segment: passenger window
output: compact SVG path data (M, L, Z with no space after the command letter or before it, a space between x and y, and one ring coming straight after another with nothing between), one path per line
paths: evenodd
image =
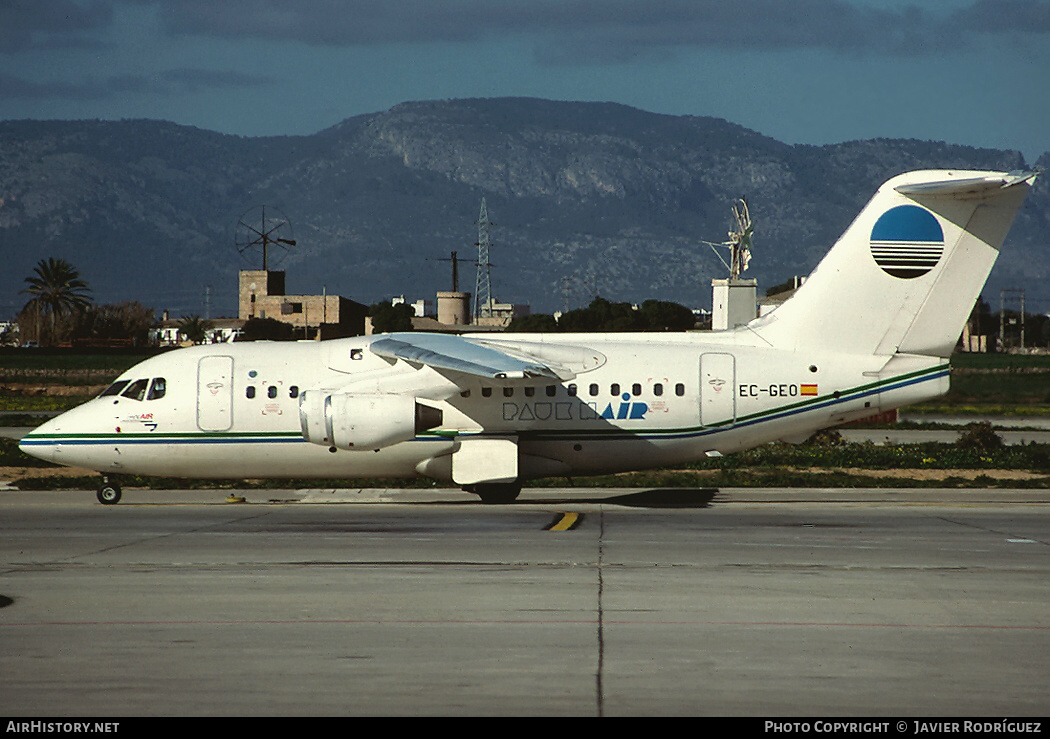
M683 383L679 383L675 385L675 392L677 396L683 396L685 393L685 388Z
M662 383L656 383L653 387L653 392L654 396L658 397L662 396L663 391L663 387Z
M641 384L637 383L632 384L632 395L636 396L640 396L642 392Z
M617 383L613 383L611 386L611 396L620 396L620 385Z
M549 397L556 397L557 386L553 385L548 385L546 388L546 395Z
M256 388L253 386L248 386L246 389L246 397L249 399L254 399L256 394Z
M511 397L513 396L514 388L512 387L504 387L503 390L503 395L506 397Z
M276 386L272 385L267 388L267 394L270 399L275 399L278 394L278 390Z
M121 395L128 398L140 401L144 399L149 381L148 379L142 379L133 381Z
M599 392L599 387L597 383L593 383L589 385L589 396L597 396Z
M102 392L99 397L111 396L120 394L124 387L128 385L129 381L126 380L122 381L117 381L113 383Z
M568 396L573 397L577 397L577 384L572 383L567 386L567 392Z
M482 390L482 396L487 398L492 396L492 388L490 387L483 387Z
M299 394L299 388L294 385L289 387L289 398L297 398Z
M152 382L147 396L147 400L156 400L164 397L166 393L166 382L165 378L155 378Z
M468 389L463 391L460 394L462 398L469 398L472 392Z

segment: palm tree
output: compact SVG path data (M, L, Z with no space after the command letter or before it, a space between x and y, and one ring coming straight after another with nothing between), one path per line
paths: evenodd
M29 286L21 292L32 296L23 309L26 313L32 312L36 320L39 342L39 322L46 317L49 324L48 342L54 342L57 338L58 323L59 319L75 314L91 304L90 289L80 277L75 267L62 259L49 258L40 261L34 269L35 276L27 277L25 281Z
M198 315L182 316L178 328L179 333L195 344L203 343L207 338L208 333L213 327L211 322L203 319Z

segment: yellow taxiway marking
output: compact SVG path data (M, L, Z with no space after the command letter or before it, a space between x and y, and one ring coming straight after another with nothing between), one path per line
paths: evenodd
M570 530L576 526L582 518L581 514L574 512L566 512L564 513L559 513L557 518L546 528L550 531L565 531Z

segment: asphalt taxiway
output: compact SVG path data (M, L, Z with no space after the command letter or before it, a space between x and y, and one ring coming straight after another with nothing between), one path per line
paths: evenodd
M92 492L0 492L0 714L23 716L518 715L997 716L1045 715L1050 674L1050 490L626 490L526 489L514 505L486 506L456 490L126 491L119 506L99 506Z

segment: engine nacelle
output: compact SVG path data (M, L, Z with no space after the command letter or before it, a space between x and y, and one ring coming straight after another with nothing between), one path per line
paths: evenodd
M413 439L417 433L442 425L443 415L439 409L419 404L413 396L339 393L332 394L316 391L305 391L300 396L300 420L303 437L309 442L335 449L366 451L375 450Z

